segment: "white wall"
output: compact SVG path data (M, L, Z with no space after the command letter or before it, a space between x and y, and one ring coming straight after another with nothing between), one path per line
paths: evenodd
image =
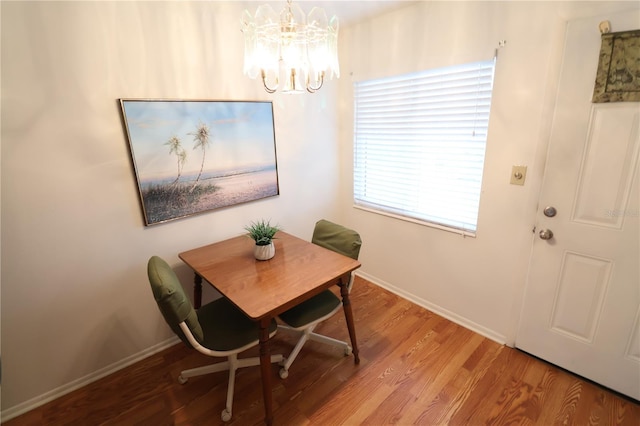
M3 419L64 391L164 343L171 335L154 304L146 276L146 263L150 255L159 254L173 264L189 290L193 276L177 257L177 252L243 233L243 226L251 220L268 217L299 237L310 238L314 222L322 217L336 220L338 175L334 172L338 150L335 117L335 81L313 96L266 95L260 83L242 76L243 39L238 25L243 4L225 2L2 2L2 283L2 401ZM145 228L117 98L147 98L241 100L274 99L280 196Z
M638 9L637 3L585 2L418 2L350 27L342 33L342 73L344 78L340 80L341 144L341 169L345 178L340 197L343 223L356 227L364 239L361 254L362 271L368 278L426 307L442 314L499 342L514 343L533 236L538 194L542 178L566 20L610 10ZM456 234L355 209L352 200L352 148L353 132L352 83L356 81L492 58L499 40L506 40L506 46L498 54L480 207L477 238L464 238ZM525 186L509 185L511 165L527 165L528 172Z

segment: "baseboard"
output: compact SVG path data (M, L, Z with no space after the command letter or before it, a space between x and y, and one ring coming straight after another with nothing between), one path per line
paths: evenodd
M502 345L506 344L506 337L492 330L482 326L468 319L446 309L418 297L402 289L359 270L356 270L355 274L411 302L443 317L457 324L481 335Z
M176 335L164 341L103 368L71 382L47 392L46 393L14 406L0 412L0 422L7 421L82 387L87 385L111 374L176 344L180 341Z

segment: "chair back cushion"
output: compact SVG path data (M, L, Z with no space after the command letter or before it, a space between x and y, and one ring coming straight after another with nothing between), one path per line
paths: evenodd
M154 297L163 316L170 327L182 340L186 344L191 347L189 343L178 325L184 321L197 341L202 342L203 338L203 332L196 313L181 284L174 271L164 260L157 256L152 256L148 263L148 276Z
M362 243L359 234L355 231L323 219L316 223L313 234L312 243L313 243L357 260L359 256L360 249Z

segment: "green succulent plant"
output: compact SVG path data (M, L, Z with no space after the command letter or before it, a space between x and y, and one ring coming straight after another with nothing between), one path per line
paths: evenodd
M252 223L244 228L248 233L247 235L255 241L256 245L269 245L272 241L274 239L274 235L281 229L279 226L272 226L268 220L261 219L261 220Z

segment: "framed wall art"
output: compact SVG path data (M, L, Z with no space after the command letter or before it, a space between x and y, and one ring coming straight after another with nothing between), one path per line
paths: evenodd
M147 100L139 99L119 99L146 227L152 225L212 210L279 195L274 122L272 101Z

